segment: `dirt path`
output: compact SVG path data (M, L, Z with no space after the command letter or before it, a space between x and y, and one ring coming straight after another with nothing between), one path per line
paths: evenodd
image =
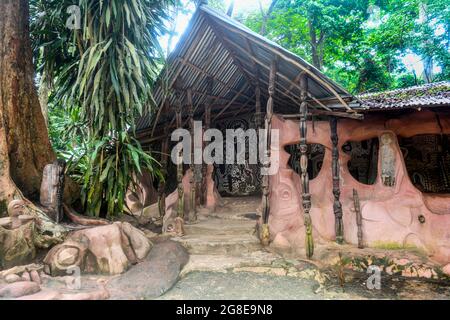
M350 246L329 246L317 249L317 261L311 263L295 255L282 255L277 252L262 247L254 232L257 215L256 209L259 203L259 198L224 198L224 206L210 216L200 216L197 224L186 226L187 236L175 239L187 247L191 255L188 263L183 269L180 281L169 291L158 299L185 299L189 300L206 299L303 299L450 299L450 282L408 278L381 273L381 289L368 289L366 282L370 275L364 272L356 272L342 267L341 281L338 276L339 270L333 267L339 251L350 255L359 254ZM383 250L365 249L364 253L368 255L386 254L388 258L381 260L393 259L397 256L423 261L423 257L414 253L397 251L388 253Z

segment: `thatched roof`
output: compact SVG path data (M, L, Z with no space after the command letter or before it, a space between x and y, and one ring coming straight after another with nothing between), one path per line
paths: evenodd
M240 113L255 112L255 87L260 86L263 102L268 96L269 71L272 60L277 59L277 76L274 113L298 113L300 92L299 83L300 76L304 74L308 76L309 101L312 109L320 109L327 112L353 113L359 106L354 97L343 88L324 75L317 69L301 58L249 29L233 19L205 5L201 5L194 14L186 31L180 40L176 48L170 55L167 66L163 71L154 93L155 101L158 108L155 114L142 117L138 122L137 129L141 136L152 136L165 126L174 126L175 122L173 106L178 103L184 106L187 102L186 88L192 89L195 118L202 117L206 103L212 105L212 120L216 119L235 116ZM264 103L261 110L265 111ZM178 96L173 93L178 91Z
M400 89L388 91L365 94L359 96L359 98L364 105L369 108L369 111L374 111L407 109L414 108L414 109L432 107L446 107L450 106L450 81L443 81L445 82L440 82L416 86Z

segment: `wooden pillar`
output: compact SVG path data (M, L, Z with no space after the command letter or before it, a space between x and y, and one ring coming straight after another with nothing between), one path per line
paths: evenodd
M191 142L190 166L190 168L192 175L190 179L190 186L189 209L189 217L188 215L189 222L194 222L197 220L196 213L196 173L194 161L194 119L194 114L192 94L192 90L188 88L187 92L188 107L190 128Z
M262 204L262 214L263 222L262 227L260 233L260 240L263 245L268 245L270 240L270 234L268 224L270 212L270 202L269 196L270 192L269 179L268 173L271 163L270 164L271 148L271 131L273 111L273 98L275 93L276 83L276 75L277 69L276 60L273 60L271 64L269 79L269 88L268 86L269 98L267 104L265 122L265 127L266 131L265 138L265 148L266 146L265 154L266 156L263 165L265 169L265 174L262 180L262 191L263 195Z
M363 249L364 247L363 240L362 221L362 217L360 203L359 197L358 193L356 189L353 189L353 194L354 208L356 217L357 231L358 244L358 248Z
M255 97L256 101L255 108L255 124L257 129L261 127L262 118L261 107L261 90L259 85L257 82L255 90Z
M203 160L202 165L202 173L201 190L201 194L200 199L201 205L206 206L207 202L207 174L208 166ZM213 98L208 97L205 108L203 123L203 134L202 138L204 138L204 134L211 126L211 110L213 102ZM214 79L208 77L207 90L207 94L213 94ZM207 145L204 139L202 139L203 143L202 148L202 153L203 153Z
M310 259L313 255L314 251L314 245L312 233L312 223L310 214L311 204L311 196L309 188L308 163L307 127L307 115L308 109L306 99L307 99L308 85L308 79L304 74L300 79L301 96L300 115L300 151L301 155L300 159L302 194L302 203L304 219L304 223L306 232L305 241L306 256Z
M202 168L202 178L201 191L202 195L201 196L201 201L202 205L206 206L207 202L207 175L208 165L205 163L203 163ZM210 128L211 124L211 104L207 104L205 112L204 127L204 132ZM203 138L203 152L206 147L206 143Z
M342 207L340 200L340 178L339 155L338 145L337 122L337 117L330 117L331 140L332 142L332 185L334 198L333 209L335 217L335 227L336 241L339 245L343 243L343 225L342 218L343 214Z
M165 200L166 196L165 192L167 173L168 156L169 146L169 138L168 131L166 128L165 133L166 138L162 140L161 151L161 173L164 178L159 181L158 190L158 206L160 217L163 217L165 214Z
M178 193L177 206L177 216L184 219L184 191L182 182L183 176L183 151L181 147L177 152L178 157L177 166L177 189ZM177 101L176 110L176 120L177 128L181 128L182 124L181 105L179 101Z

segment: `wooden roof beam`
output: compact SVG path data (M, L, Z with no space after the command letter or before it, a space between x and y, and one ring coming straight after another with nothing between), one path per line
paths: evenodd
M243 51L248 53L250 58L256 63L266 69L270 71L270 67L269 67L258 59L250 54L243 48L236 44L231 42L227 39L223 39L226 41L232 44L232 45L239 46ZM277 76L279 76L293 87L300 89L299 85L293 81L291 80L283 74L279 72L277 72ZM327 111L332 111L331 109L326 106L308 92L308 96ZM280 91L280 93L290 98L296 103L300 103L294 99L288 94L286 94L286 91ZM300 99L297 95L296 98ZM306 73L302 73L301 75L305 74ZM290 93L294 95L292 92Z
M308 110L310 115L322 115L340 117L353 119L357 120L361 120L365 117L364 116L363 114L353 113L330 111L315 109L310 109ZM285 119L298 119L302 116L299 114L283 114L285 115L280 115Z
M353 113L357 111L351 109L348 105L331 85L319 77L306 67L301 64L288 56L278 49L273 48L269 45L261 40L255 38L255 42L256 42L261 46L265 48L271 52L276 54L286 61L293 64L304 71L310 78L318 82L322 86L326 89L338 99L342 105L346 108L348 112L352 112ZM244 37L249 36L241 30L231 27L228 24L218 20L217 23L224 27L230 31L239 34ZM237 44L233 43L235 45L239 47L240 50L247 51ZM224 38L228 43L232 43L229 39Z
M245 85L235 96L232 100L212 119L214 121L224 112L231 106L238 97L242 95L242 91L243 92L248 89L248 85ZM253 97L252 97L248 99L251 100L253 100Z
M220 84L225 87L229 90L234 93L235 93L239 92L233 88L226 83L219 79L215 76L210 74L199 67L186 60L181 58L176 58L179 59L181 63L185 64L186 66L190 67L198 72L203 74L213 79ZM244 96L246 98L250 98L246 95L241 95Z

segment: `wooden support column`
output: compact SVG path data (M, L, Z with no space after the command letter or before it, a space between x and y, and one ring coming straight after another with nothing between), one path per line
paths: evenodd
M260 232L260 240L263 245L268 245L270 241L270 233L268 224L269 220L270 210L270 204L269 193L270 195L269 177L268 173L271 163L270 164L271 148L271 133L273 110L273 104L275 92L276 82L277 65L276 60L273 60L271 64L269 79L269 88L268 86L269 98L267 104L265 122L265 127L266 131L265 138L265 154L266 156L264 160L263 166L265 170L265 174L262 180L262 191L263 195L262 204L262 213L263 223Z
M202 149L202 153L203 153L207 145L204 139L204 134L206 130L210 129L211 123L211 109L214 102L213 98L207 98L205 109L204 113L203 126L202 144L203 142ZM201 191L200 202L202 206L206 206L207 202L207 177L208 165L202 160L202 172ZM210 78L208 79L207 90L206 88L208 94L212 94L214 85L214 79Z
M190 188L189 209L189 213L188 218L191 223L197 221L196 196L196 173L194 161L194 145L195 147L194 140L194 109L191 89L187 89L187 93L188 107L190 128L191 142L190 166L190 168L192 175L190 179Z
M314 245L312 233L312 222L310 214L311 204L311 196L309 188L308 163L307 127L307 121L308 107L306 102L308 95L308 79L305 74L300 77L301 98L300 113L300 150L301 154L300 161L301 174L302 194L302 202L305 228L306 232L305 241L306 256L310 259L313 255L314 251Z
M169 148L169 139L168 128L163 132L165 132L166 138L162 140L161 151L161 173L164 178L159 181L158 190L158 206L160 217L164 217L165 213L165 200L166 196L165 192L167 173L168 156Z
M207 202L207 175L208 165L205 163L203 163L202 168L202 184L201 188L202 192L201 201L202 205L206 206ZM210 128L211 124L211 106L209 103L206 107L205 113L204 126L204 132ZM206 147L206 143L203 138L203 149L204 151Z
M334 199L333 208L334 213L335 217L335 227L336 241L339 245L343 243L343 225L342 218L343 214L342 207L340 200L340 177L339 154L338 145L337 122L337 117L330 117L331 140L332 142L332 183Z
M184 191L182 182L183 176L183 151L181 147L177 152L178 157L177 166L177 189L178 193L177 206L177 217L184 219ZM178 100L177 102L176 109L176 120L177 128L180 129L182 125L181 104Z
M257 129L261 127L262 123L261 103L261 90L259 85L257 82L256 86L255 91L256 104L255 102L255 124Z
M353 189L353 193L354 209L356 217L357 231L358 244L358 248L363 249L364 247L363 239L362 220L360 201L358 193L356 189Z

